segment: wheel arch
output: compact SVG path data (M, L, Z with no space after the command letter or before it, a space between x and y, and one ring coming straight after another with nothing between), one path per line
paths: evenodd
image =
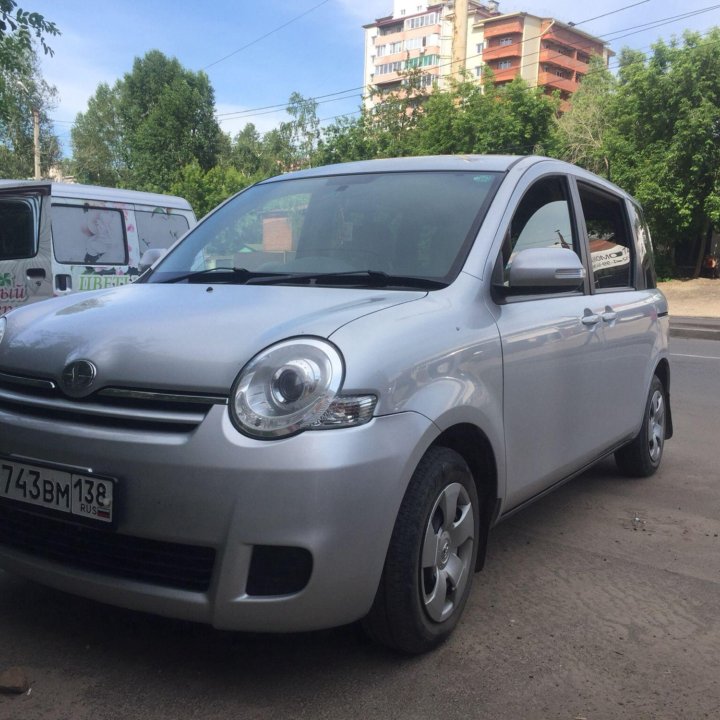
M668 420L666 430L666 439L670 439L673 435L673 424L670 397L670 366L667 358L662 358L658 363L655 369L654 373L659 379L665 390L667 405L667 416Z
M476 566L476 571L482 570L485 560L489 531L497 515L499 507L498 480L498 465L491 442L481 429L471 423L459 423L445 429L434 441L431 446L445 447L453 450L463 457L471 471L481 505L481 517L480 534Z

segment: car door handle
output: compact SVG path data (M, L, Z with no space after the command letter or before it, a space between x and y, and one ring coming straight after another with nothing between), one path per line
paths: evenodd
M602 320L609 323L615 321L617 318L617 313L613 311L609 310L602 313Z
M588 310L588 313L582 317L582 323L587 326L593 326L597 324L600 320L600 315L591 313Z

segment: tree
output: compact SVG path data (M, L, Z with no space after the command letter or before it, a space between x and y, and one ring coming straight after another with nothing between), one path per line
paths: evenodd
M559 118L558 127L561 156L568 161L581 165L591 171L611 179L610 155L607 140L607 136L612 126L612 100L616 91L616 81L607 68L602 58L595 56L591 59L589 70L583 79L581 86L573 95L570 109Z
M295 155L293 165L298 168L310 168L320 135L319 128L320 122L317 116L317 102L313 99L304 97L297 92L293 92L290 97L287 112L293 118L290 124L291 128L291 140Z
M634 193L644 205L661 258L661 263L668 270L699 274L712 224L720 221L720 92L720 29L715 28L704 37L696 33L685 33L682 43L657 43L649 60L637 52L622 52L618 88L612 103L613 128L608 138L614 180Z
M117 83L114 88L102 82L88 102L87 112L78 114L71 133L75 174L80 182L116 187L128 182L128 161L125 151L122 125L119 114L119 87Z
M0 176L16 178L34 177L33 111L37 111L39 119L41 171L44 175L60 158L60 147L48 115L51 110L57 93L55 88L46 83L42 77L34 49L16 35L6 35L1 42L5 50L9 51L13 59L11 64L0 64Z
M249 123L236 135L232 142L230 152L230 161L240 172L249 177L254 177L261 171L262 157L262 139L254 124Z
M135 60L132 71L128 73L111 88L102 83L89 102L87 111L78 115L72 137L77 170L80 176L94 181L160 192L167 191L179 177L183 166L196 162L205 173L217 163L223 136L215 118L214 93L206 73L185 70L177 59L170 59L156 49Z
M216 166L207 171L203 170L196 160L184 167L170 189L172 193L186 198L191 204L197 216L201 217L232 195L251 184L251 180L232 166Z
M15 52L16 49L10 41L14 40L19 48L24 51L33 50L33 35L41 45L45 54L54 55L53 50L46 42L46 35L56 36L61 33L54 23L45 19L43 15L18 8L16 0L0 0L0 67L5 68L13 65Z
M168 188L177 176L180 168L194 160L206 171L213 167L217 160L221 131L215 118L214 93L206 73L185 70L177 59L170 59L155 49L135 60L132 72L126 74L119 86L119 112L128 153L130 180L136 187L151 190L162 190Z

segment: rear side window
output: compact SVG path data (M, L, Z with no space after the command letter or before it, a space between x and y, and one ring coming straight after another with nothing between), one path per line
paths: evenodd
M39 204L35 198L0 198L0 260L8 260L34 257L37 251L36 244L36 219L39 213Z
M633 283L632 270L632 242L626 215L624 200L582 183L577 183L588 237L594 285L596 289L632 287Z
M68 264L109 265L127 265L127 246L124 219L122 211L117 209L88 206L53 205L52 228L55 257L59 263Z
M168 212L165 208L158 207L153 210L135 210L136 224L140 246L140 254L151 248L167 249L190 228L187 218L181 215Z
M644 279L645 284L645 288L653 288L657 287L657 279L654 264L654 256L650 233L641 208L640 206L633 202L630 207L631 218L636 242L636 246L640 263L640 270Z
M563 248L572 250L579 255L577 237L574 231L567 181L562 177L556 176L539 180L530 188L522 199L513 217L508 235L503 248L504 276L503 281L507 281L512 261L519 251L531 248Z

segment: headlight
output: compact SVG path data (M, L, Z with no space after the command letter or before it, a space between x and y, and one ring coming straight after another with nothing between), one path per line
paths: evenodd
M371 419L376 399L372 396L337 397L345 374L343 360L336 348L328 342L314 338L296 338L273 345L255 356L241 372L234 384L230 406L231 419L241 432L259 438L277 438L284 437L309 429L326 429L363 424Z
M7 322L6 318L3 316L4 317L0 317L0 341L1 343L5 333Z

